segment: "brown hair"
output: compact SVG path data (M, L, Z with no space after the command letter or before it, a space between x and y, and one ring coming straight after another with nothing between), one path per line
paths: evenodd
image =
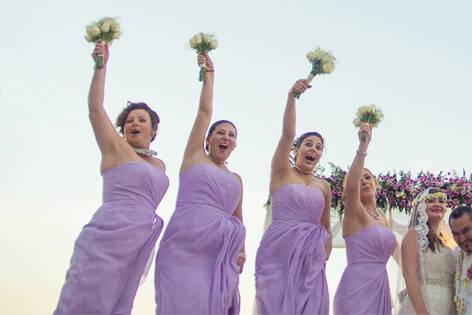
M124 131L124 126L127 118L130 112L134 110L141 109L147 111L150 117L151 121L151 125L154 132L151 141L155 140L156 135L155 131L157 130L160 119L156 112L149 107L146 103L134 103L127 101L127 107L124 108L117 118L116 123L116 127L119 128L119 131L122 135Z

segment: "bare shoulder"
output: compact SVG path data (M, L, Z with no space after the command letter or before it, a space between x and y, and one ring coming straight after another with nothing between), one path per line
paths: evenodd
M412 227L406 233L402 241L402 246L408 244L416 244L416 243L418 239L418 234L416 230Z
M164 162L161 159L157 158L153 158L147 162L151 163L150 164L161 169L161 170L165 172L166 170L166 166Z
M331 187L330 185L325 179L321 178L316 178L317 182L319 183L320 187L326 195L331 194Z

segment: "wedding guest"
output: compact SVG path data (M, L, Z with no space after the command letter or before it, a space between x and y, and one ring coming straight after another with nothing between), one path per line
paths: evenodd
M454 291L453 293L456 260L453 250L447 247L441 238L445 232L441 232L441 224L445 215L447 198L446 194L437 188L428 188L419 194L413 202L413 209L408 230L402 242L401 253L403 268L403 274L406 286L406 290L402 296L399 314L420 314L439 315L456 313L453 301Z
M460 206L453 210L449 218L449 222L454 239L459 246L457 263L456 264L457 273L455 280L455 297L454 297L456 308L458 314L468 314L472 313L472 287L469 285L472 278L472 208L468 206Z
M57 307L54 314L130 314L141 277L163 226L162 220L155 212L168 187L168 179L165 173L165 165L149 148L151 142L155 139L160 117L145 103L129 103L116 120L122 137L118 134L103 108L105 79L109 54L107 45L98 41L92 54L94 60L100 55L104 56L104 67L94 71L88 98L89 108L89 116L101 154L101 171L104 181L103 204L95 213L89 223L84 226L75 243L70 265Z
M325 267L325 262L331 250L330 227L330 215L331 191L328 183L314 175L315 168L321 157L324 146L324 138L318 132L306 132L294 141L296 126L296 102L295 93L301 94L310 87L306 80L298 80L289 91L283 121L282 134L272 159L270 189L273 215L271 224L263 236L256 258L256 300L258 314L329 314L329 301ZM293 163L288 159L293 157Z
M155 280L156 290L157 314L239 314L239 294L238 290L239 274L242 270L245 261L244 246L245 230L242 223L242 185L241 178L227 167L226 161L236 146L237 130L232 122L225 120L215 122L209 129L207 136L205 134L211 120L213 107L214 64L208 54L198 55L198 63L207 65L207 72L203 83L197 115L186 146L180 170L180 185L175 210L166 229L157 254Z
M392 314L392 306L386 264L389 258L394 252L397 246L396 238L391 230L387 226L387 220L381 209L377 208L376 197L377 183L372 173L364 167L364 164L372 134L372 127L366 123L362 123L358 131L359 141L359 146L349 171L346 176L344 199L343 236L346 243L347 265L339 284L334 299L334 314L357 314L361 315L370 314Z

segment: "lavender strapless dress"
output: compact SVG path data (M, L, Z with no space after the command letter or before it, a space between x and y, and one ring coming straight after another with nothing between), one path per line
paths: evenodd
M379 225L372 225L356 233L350 235L345 238L346 245L347 261L348 265L345 269L338 287L334 300L334 314L339 315L348 315L392 314L392 306L386 265L397 244L394 234L388 229Z
M245 230L239 219L232 215L240 201L241 185L236 175L207 163L199 163L193 165L181 174L179 191L175 210L166 229L157 254L155 275L157 314L161 315L174 314L239 314L239 269L236 263L236 256L244 244Z
M58 305L54 314L121 314L130 314L141 277L163 226L163 220L155 214L155 210L166 192L169 184L168 179L163 171L143 161L133 161L111 168L103 173L104 182L103 199L103 205L97 210L88 224L84 226L75 244L70 266L66 276L66 281L62 289Z
M324 209L325 199L321 190L316 187L297 184L287 184L275 191L271 196L273 217L272 223L267 230L262 239L256 258L256 301L258 314L265 315L281 314L285 315L306 314L329 314L329 297L325 269L325 245L328 237L325 227L319 223Z

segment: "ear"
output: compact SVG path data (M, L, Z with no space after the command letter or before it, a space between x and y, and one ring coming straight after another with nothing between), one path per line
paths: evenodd
M295 164L296 164L298 157L298 148L295 148L293 151L294 156L294 160Z
M210 145L209 143L210 137L208 137L205 139L205 143L204 148L207 149L205 150L209 152L210 150Z

